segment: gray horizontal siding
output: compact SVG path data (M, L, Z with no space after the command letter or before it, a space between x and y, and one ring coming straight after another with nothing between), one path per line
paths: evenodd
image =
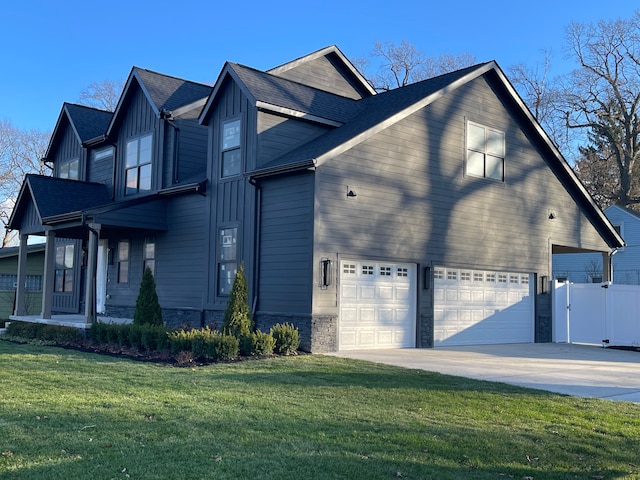
M274 179L264 182L261 188L262 195L261 210L260 245L259 311L286 313L310 313L312 273L313 269L311 263L312 255L311 246L313 242L312 232L313 204L313 174L307 173L284 178Z
M278 76L323 90L327 91L343 96L356 99L362 98L362 96L352 83L344 66L334 55L329 55L305 62L281 73L277 74Z
M299 146L328 131L327 127L322 126L303 121L291 119L263 112L258 112L257 167L262 166L278 156L290 151Z
M522 271L548 272L549 238L558 243L588 245L594 248L604 248L603 242L506 109L483 79L479 79L442 98L427 108L403 120L319 168L320 189L317 225L333 225L337 228L320 232L317 245L322 251L432 261L442 264L463 264L478 268L500 268ZM466 118L506 133L506 179L505 183L464 176ZM350 199L346 197L347 185L356 187L358 197ZM549 222L548 209L557 211L558 221Z

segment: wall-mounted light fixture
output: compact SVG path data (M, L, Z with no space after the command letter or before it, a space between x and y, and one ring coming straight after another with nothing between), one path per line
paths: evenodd
M541 284L540 293L545 294L546 294L548 289L547 288L548 277L545 275L543 275L539 278L541 278Z
M322 258L320 262L320 288L325 289L330 285L332 281L332 277L331 260L327 258Z
M548 215L548 219L551 220L555 219L557 216L555 212L553 211L549 211Z
M356 197L357 195L355 188L352 186L347 186L347 197Z
M431 266L426 266L428 267L424 267L423 274L423 288L428 291L431 287Z

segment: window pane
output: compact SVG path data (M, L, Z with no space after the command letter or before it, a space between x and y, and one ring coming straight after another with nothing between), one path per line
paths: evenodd
M472 151L468 151L468 156L466 173L469 175L484 177L484 154Z
M76 159L69 162L69 169L68 178L76 180L79 179L79 161L80 160Z
M56 248L56 252L55 265L56 269L63 268L64 268L65 256L65 246L57 246Z
M147 164L139 167L139 190L151 190L151 164Z
M138 169L134 167L126 171L126 193L131 194L136 193L138 189Z
M237 272L237 263L227 263L225 264L219 264L218 275L218 295L229 295L231 291L234 279Z
M92 157L94 161L96 161L108 158L112 156L114 148L113 147L109 147L104 149L92 152Z
M145 260L144 265L144 269L145 271L147 267L148 268L150 269L152 274L155 275L155 260Z
M472 124L468 124L468 129L467 148L483 152L485 151L485 128L477 126Z
M129 245L127 241L120 241L118 245L118 257L119 261L124 261L128 260L129 256Z
M227 261L232 261L237 259L237 228L226 228L220 230L220 260Z
M500 157L504 157L504 134L496 131L488 130L487 141L487 153Z
M145 245L145 259L151 259L155 258L155 243L152 241L148 241Z
M55 283L54 290L57 292L62 292L64 288L64 270L56 270L55 273Z
M118 283L127 283L128 281L128 275L129 263L126 261L124 261L119 263L118 268Z
M137 165L138 159L138 139L134 139L136 140L131 140L127 142L126 151L126 160L125 165L127 168L132 167Z
M140 165L148 163L151 163L152 143L152 135L146 135L140 139L140 152L138 164Z
M240 145L240 120L236 120L234 121L228 122L223 125L223 130L222 149L224 150L241 146Z
M71 270L65 270L64 273L64 291L67 292L72 292L73 290L73 271Z
M236 149L225 152L223 152L222 157L222 177L226 177L240 174L240 156L240 149Z
M74 260L74 245L66 245L65 250L64 267L68 269L73 268Z
M487 155L486 158L486 177L502 181L504 177L503 172L503 160L504 159Z

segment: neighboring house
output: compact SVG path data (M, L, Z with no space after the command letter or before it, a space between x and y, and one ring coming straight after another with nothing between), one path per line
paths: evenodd
M227 62L212 88L134 68L116 110L102 134L86 140L80 137L71 105L64 106L47 156L58 179L27 175L9 226L20 230L23 247L29 234L46 235L50 259L44 277L43 318L61 311L131 318L144 266L153 268L165 321L169 326L220 324L238 264L245 264L255 322L263 331L278 322L291 322L300 329L303 349L315 352L368 348L417 347L479 343L552 341L549 284L552 254L558 250L610 252L624 243L537 123L495 62L481 64L378 95L337 47L329 47L265 72ZM79 157L77 179L60 179L67 173L66 164ZM68 138L76 150L64 150Z
M14 313L15 307L15 300L17 285L17 272L19 248L17 247L0 248L0 319L7 319ZM25 284L26 294L24 298L24 310L28 313L35 314L39 312L42 304L42 285L44 265L44 253L45 249L43 244L28 245L28 258L26 266L26 273Z
M616 205L612 205L605 209L604 213L627 244L615 252L612 258L613 280L614 284L640 285L640 212ZM579 253L577 254L558 254L553 256L553 278L565 280L576 283L601 283L603 279L603 258L601 253Z

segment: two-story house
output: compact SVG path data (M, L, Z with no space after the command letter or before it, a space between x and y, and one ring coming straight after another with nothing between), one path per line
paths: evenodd
M48 156L57 178L27 176L10 224L20 230L23 246L29 233L47 236L42 317L63 311L55 296L79 296L72 308L90 321L97 314L130 318L144 266L152 266L166 324L219 325L238 264L245 264L250 291L250 302L258 327L265 330L274 323L288 321L299 327L303 348L315 352L351 349L551 341L552 327L549 288L552 254L561 250L608 252L623 245L621 237L598 208L529 111L495 62L481 64L378 95L337 47L328 47L265 72L227 62L212 88L134 68L118 106L101 135L82 140L67 104L56 127ZM60 148L68 135L81 148L77 180L61 179L72 156ZM108 160L112 168L91 167L95 155ZM66 262L62 241L73 246L74 261ZM65 291L67 271L77 284Z

